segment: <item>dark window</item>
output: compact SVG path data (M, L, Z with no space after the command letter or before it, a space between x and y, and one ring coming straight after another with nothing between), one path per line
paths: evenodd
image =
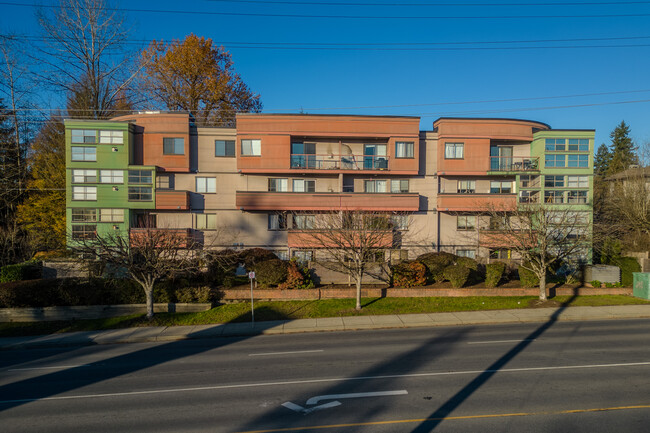
M184 155L184 138L163 138L163 154L168 155Z
M152 187L128 187L128 201L152 201Z
M268 230L276 231L281 230L287 230L287 221L286 214L268 214Z
M72 222L96 222L97 218L96 215L96 209L74 208L72 210Z
M220 157L235 157L235 140L215 140L215 156Z
M72 239L77 240L96 239L96 225L80 225L72 224Z
M148 170L129 170L128 174L128 178L129 184L152 184L152 171Z

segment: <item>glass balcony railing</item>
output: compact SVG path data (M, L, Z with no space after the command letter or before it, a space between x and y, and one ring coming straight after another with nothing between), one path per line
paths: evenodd
M513 157L491 156L490 159L490 171L535 171L539 170L539 158L535 157Z
M291 154L291 159L290 161L292 169L321 169L325 170L329 169L338 170L388 170L389 166L389 156L365 155L346 155L324 154Z

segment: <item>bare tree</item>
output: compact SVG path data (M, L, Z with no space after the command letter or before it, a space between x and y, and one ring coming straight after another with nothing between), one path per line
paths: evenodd
M393 225L389 214L377 212L331 211L317 214L304 221L305 216L300 214L293 214L294 221L298 218L299 224L294 223L295 243L301 248L317 250L311 260L328 269L334 271L348 274L355 283L356 289L356 309L361 310L361 287L364 275L368 269L368 264L376 261L377 257L393 246Z
M539 299L543 301L547 299L546 286L546 275L549 268L557 263L586 261L590 254L593 236L588 212L581 212L566 206L555 207L542 204L525 204L516 208L504 209L494 208L485 213L491 220L489 226L479 227L480 244L502 246L512 250L521 261L520 267L533 273L539 280Z

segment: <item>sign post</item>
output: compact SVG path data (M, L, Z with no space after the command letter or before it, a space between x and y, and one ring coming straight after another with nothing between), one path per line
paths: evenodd
M254 326L254 306L253 285L253 281L255 278L255 272L250 271L252 272L247 273L250 280L251 300L251 313L252 319L251 326Z

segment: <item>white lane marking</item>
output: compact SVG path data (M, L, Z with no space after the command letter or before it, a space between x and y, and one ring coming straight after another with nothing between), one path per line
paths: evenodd
M484 344L501 343L520 342L537 341L534 339L525 339L521 340L503 340L487 341L469 342L466 344Z
M316 396L311 398L307 400L306 405L313 405L318 403L322 400L333 400L355 398L374 397L381 396L404 395L409 393L405 390L399 390L397 391L369 392L361 393L354 393L342 394L328 395Z
M220 385L201 387L168 389L111 393L78 395L37 398L9 400L0 401L0 404L41 401L113 397L122 396L147 395L169 393L203 391L227 389L249 388L269 386L297 385L306 384L350 381L421 377L447 376L488 373L499 373L552 370L572 369L626 367L641 366L650 366L650 362L638 362L634 363L599 364L585 365L518 368L494 370L478 370L420 373L374 376L345 377L274 382L266 382L246 384Z
M5 371L21 371L36 370L57 369L64 369L71 368L86 367L90 365L85 364L83 365L69 365L59 366L39 367L25 368L9 369Z
M262 353L252 354L247 355L249 356L262 356L279 355L292 354L311 353L322 352L325 350L302 350L304 351L299 351L279 352Z
M286 402L282 404L282 406L299 413L307 414L311 413L315 411L321 410L333 407L339 406L342 404L338 401L334 401L328 403L310 408L305 408L299 405L295 404L291 402Z

